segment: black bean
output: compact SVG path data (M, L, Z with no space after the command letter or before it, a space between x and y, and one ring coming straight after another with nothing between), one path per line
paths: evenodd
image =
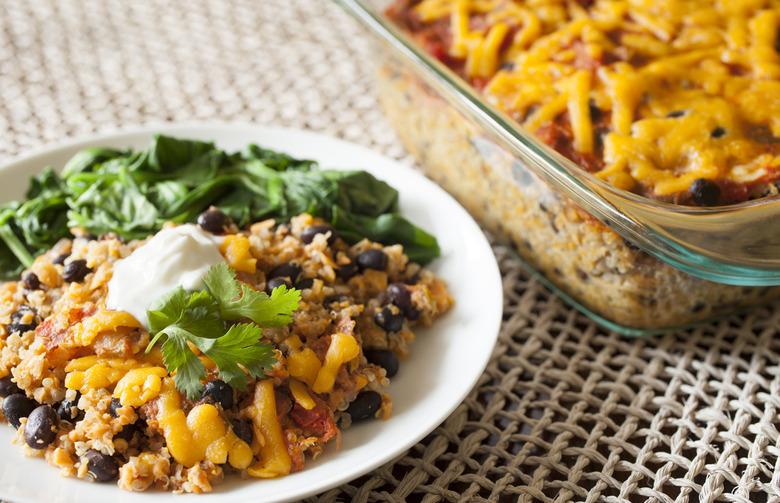
M349 406L346 411L350 414L353 422L364 420L374 416L381 406L382 404L382 400L381 396L377 391L368 391L361 392Z
M325 298L323 301L323 305L327 305L344 302L350 300L350 296L346 294L336 294Z
M233 427L233 430L237 437L250 445L254 437L254 431L253 426L251 421L246 419L235 418L230 420Z
M22 324L12 323L7 325L8 333L18 333L22 334L30 330L34 330L36 325L32 324Z
M686 110L675 110L670 112L665 116L668 118L677 118L685 116L687 112Z
M342 280L347 281L358 273L358 265L353 261L348 263L339 265L337 273Z
M399 360L396 354L392 350L375 348L369 348L364 350L364 355L369 363L376 365L385 369L387 378L395 377L399 369Z
M23 393L20 389L15 382L12 381L12 375L9 375L0 379L0 397L6 398L11 395Z
M421 316L422 312L413 307L409 307L411 308L404 313L404 314L407 319L411 321L413 321L417 320Z
M109 414L113 417L118 417L118 412L122 407L121 401L117 398L112 398L109 407Z
M65 261L71 254L70 252L66 252L68 253L64 253L53 259L52 263L56 265L63 265Z
M45 404L37 407L30 413L25 424L24 435L27 445L34 449L40 450L45 448L56 439L59 418L51 406Z
M67 398L63 399L57 406L56 411L60 419L72 422L79 417L82 413L77 406L80 394L78 392L74 400L70 400Z
M298 290L311 289L314 283L314 278L304 278L294 284L294 287Z
M721 190L717 183L711 180L703 178L699 178L691 183L690 190L692 197L697 204L705 206L712 206L717 205L721 194Z
M23 322L24 318L29 314L34 314L33 308L28 305L23 305L18 306L20 307L15 312L11 314L11 321L14 323L18 323Z
M589 100L589 113L592 121L596 122L601 119L602 115L602 111L593 100Z
M217 379L207 383L204 388L202 398L210 398L216 403L221 404L223 410L229 410L233 404L233 390L231 386L225 382L219 379Z
M317 234L326 234L330 231L330 234L327 239L328 246L334 244L338 237L338 233L334 227L328 224L322 225L313 225L303 230L300 237L301 241L305 244L311 243Z
M107 482L115 479L118 475L118 467L116 462L113 458L94 449L89 449L83 454L87 461L87 470L98 482Z
M716 128L712 130L710 134L712 138L717 139L721 138L725 136L727 132L727 130L721 126L717 126Z
M385 270L388 262L388 257L382 250L376 249L369 249L359 254L356 258L356 262L361 270L371 269L376 270Z
M41 285L40 279L35 273L31 272L27 272L22 275L21 279L21 283L22 287L28 290L35 290L40 289Z
M293 263L283 263L273 268L268 274L268 278L278 278L276 277L288 278L294 284L302 271L301 267L297 264Z
M422 313L414 307L411 301L411 295L403 283L392 283L386 290L389 301L400 309L405 317L412 321L417 320Z
M404 284L409 285L411 286L416 285L419 280L419 270L418 272L414 274L403 282Z
M8 422L17 429L20 427L22 418L28 417L31 412L39 405L36 401L28 397L24 394L13 394L3 399L2 408L3 414Z
M217 208L211 208L199 214L197 221L198 225L204 230L213 234L223 234L227 232L232 222L229 216L228 216Z
M269 279L266 284L265 292L269 295L277 288L283 285L289 290L292 288L290 281L279 277Z
M379 312L375 314L374 319L376 324L381 328L388 332L397 332L403 327L404 317L403 313L401 312L394 313L392 309L388 307L385 307Z
M122 439L130 443L136 433L142 433L142 429L138 424L134 423L125 425L115 436L114 434L114 439Z
M412 308L411 299L411 295L403 283L394 283L388 286L387 290L389 301L394 304L405 313Z
M18 333L22 334L26 332L35 328L35 325L21 324L11 323L6 326L9 333L13 334L14 333Z
M62 275L65 282L81 282L91 270L87 265L86 259L78 259L69 263L64 267Z
M29 305L21 305L16 312L12 313L11 318L11 323L7 325L7 328L10 333L24 333L31 330L34 330L38 324L35 316L35 312Z

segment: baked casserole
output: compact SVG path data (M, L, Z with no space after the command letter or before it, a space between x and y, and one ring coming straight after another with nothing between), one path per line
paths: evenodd
M780 56L778 52L779 2L637 1L398 0L385 13L418 44L478 90L486 100L579 167L614 186L650 199L683 206L716 207L777 195L780 159ZM428 175L456 196L487 228L514 244L520 255L565 293L601 318L628 329L661 330L687 325L778 296L780 288L725 285L693 277L653 257L619 236L509 155L432 90L409 68L388 57L379 70L380 102L408 150L416 156Z

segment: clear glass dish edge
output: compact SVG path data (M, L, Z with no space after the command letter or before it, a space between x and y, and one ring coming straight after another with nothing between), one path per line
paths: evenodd
M335 0L398 56L413 66L419 76L460 112L480 126L497 143L551 185L573 200L589 213L623 237L657 258L691 275L721 283L750 286L780 286L780 210L780 199L774 198L721 207L705 208L687 207L654 201L616 188L588 173L523 130L510 118L485 101L467 84L446 67L419 48L388 19L361 0Z

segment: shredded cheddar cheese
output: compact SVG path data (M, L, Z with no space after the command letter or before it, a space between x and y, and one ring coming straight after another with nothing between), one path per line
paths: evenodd
M141 406L150 400L158 396L161 390L162 378L168 375L167 369L160 367L141 367L129 370L117 383L114 391L113 396L119 399L121 404L125 406L129 405L135 407Z
M288 474L292 468L292 461L287 450L281 426L277 417L273 384L271 380L264 380L258 382L256 387L252 405L247 409L247 414L252 420L256 438L261 439L260 460L248 468L247 472L250 476L258 478L271 478Z
M96 337L102 333L114 331L120 328L141 328L141 325L131 314L121 311L100 310L93 316L86 319L70 328L72 342L68 341L64 342L63 346L69 345L80 346L90 345Z
M352 335L340 333L335 333L332 338L326 354L325 361L318 373L312 388L315 393L326 393L332 390L339 370L343 364L357 357L360 353L360 348L356 340Z
M192 467L205 459L222 464L227 460L234 468L245 469L251 464L252 456L250 447L236 436L232 429L228 429L217 408L210 404L198 404L186 414L181 406L181 396L175 388L172 377L164 377L157 401L159 413L158 419L165 438L168 450L175 461L187 467Z
M780 161L780 2L773 0L594 0L422 0L390 14L400 20L416 17L417 35L442 44L456 69L481 89L489 101L510 114L531 131L599 177L619 187L658 199L687 203L691 197L684 195L694 181L704 178L724 190L717 205L762 196L756 185L777 180ZM441 36L442 25L451 36Z
M291 378L289 385L291 393L295 401L302 407L307 410L312 410L316 405L316 403L309 393L304 383L294 378Z
M245 236L238 234L233 235L228 235L220 247L220 252L224 255L229 266L237 271L253 274L256 270L257 259L251 256L249 239Z
M304 348L300 339L297 335L293 335L286 340L290 348L290 352L287 358L287 369L291 376L298 378L310 386L313 385L322 366L322 363L312 349L308 347Z

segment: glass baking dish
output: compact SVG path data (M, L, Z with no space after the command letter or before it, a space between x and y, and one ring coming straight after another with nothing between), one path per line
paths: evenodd
M375 36L378 90L383 109L406 146L430 177L452 193L484 226L514 246L521 258L567 300L605 325L631 336L683 327L779 296L780 284L780 198L772 197L722 207L689 207L655 201L615 187L585 171L528 133L516 122L483 99L477 91L417 45L383 13L388 4L387 0L336 0Z

